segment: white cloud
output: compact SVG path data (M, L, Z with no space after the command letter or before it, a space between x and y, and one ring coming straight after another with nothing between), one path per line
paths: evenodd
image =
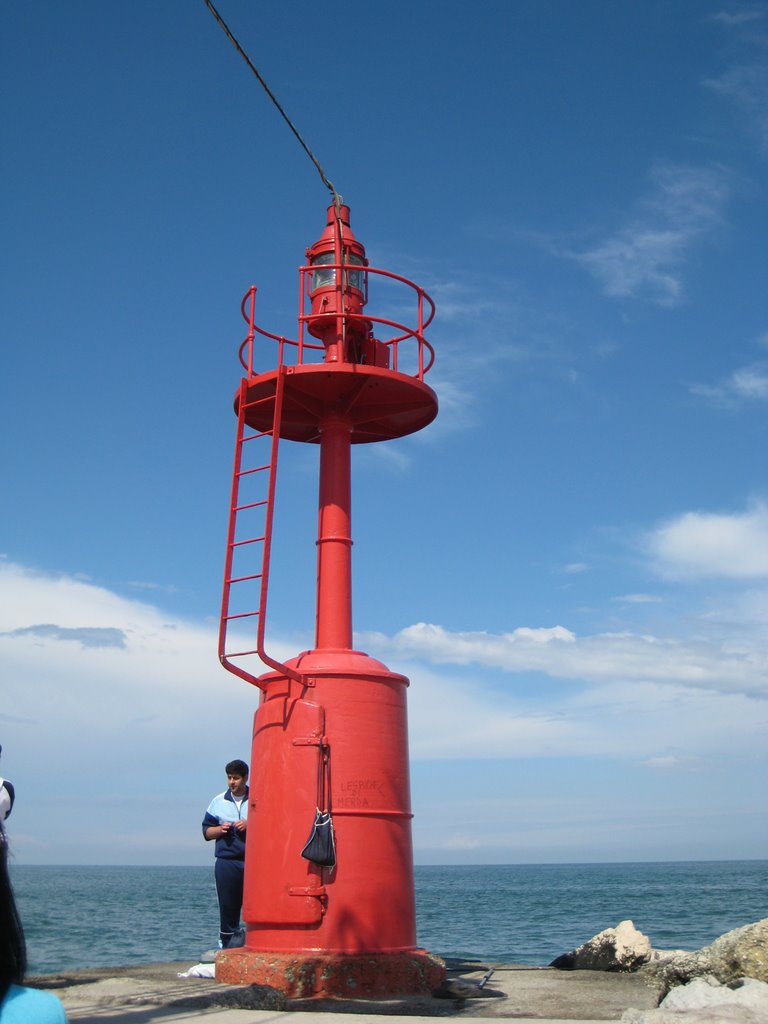
M662 755L645 759L640 766L656 769L670 770L679 768L684 763L682 759L675 755Z
M162 584L151 581L129 580L124 584L132 589L139 590L157 591L172 594L178 592L178 588L174 585Z
M709 577L744 580L768 577L768 505L758 503L744 513L722 514L688 512L658 527L647 539L648 548L660 574L669 579L695 579Z
M412 465L412 460L408 453L401 444L392 443L388 444L375 444L360 446L361 452L356 454L357 463L361 465L367 462L374 465L377 470L383 467L394 473L402 475L409 471Z
M765 11L760 7L749 6L739 10L729 11L719 11L709 15L709 20L721 23L730 27L735 26L739 26L763 19L765 16Z
M612 758L645 766L671 768L670 750L680 763L710 766L722 758L759 757L764 754L764 731L768 725L768 704L765 684L755 683L751 694L735 692L726 686L701 689L674 681L674 669L666 680L646 682L618 677L547 686L544 680L535 686L512 671L491 672L479 661L458 673L445 662L439 669L411 659L393 662L410 680L409 696L410 748L414 760L492 760L558 758ZM755 678L766 671L765 661L754 669Z
M731 380L733 389L736 394L747 398L768 399L768 364L756 364L755 365L742 368L733 372Z
M0 651L4 682L3 730L4 766L12 780L41 799L19 802L14 812L14 841L20 860L83 862L83 857L108 862L206 863L211 853L199 839L199 821L204 805L218 787L221 766L232 756L249 756L251 718L259 699L255 689L224 672L217 663L215 630L77 579L30 572L17 565L0 563ZM409 744L415 761L486 762L490 759L609 758L651 768L673 768L671 757L696 765L761 751L768 716L766 656L746 632L717 642L697 636L669 640L623 633L582 636L563 626L519 627L504 634L447 631L436 625L416 624L393 636L358 636L355 641L409 676ZM463 819L440 842L459 852L475 832ZM73 834L71 827L84 792L90 792L93 815ZM277 658L297 653L274 642ZM35 826L38 815L45 814L45 834ZM160 821L162 842L151 841ZM495 826L484 825L492 840Z
M483 844L482 840L463 834L456 834L446 839L441 845L443 849L460 850L473 850L481 848Z
M489 292L470 280L443 280L430 284L430 290L434 296L441 320L449 321L453 320L474 322L476 319L487 320L488 316L495 317L503 315L504 305L496 292Z
M637 214L613 235L586 251L569 254L593 274L607 295L620 298L645 298L662 305L676 305L682 298L682 264L692 244L719 222L730 191L724 172L717 168L659 165L652 172L654 190L639 206Z
M628 604L637 604L662 603L663 599L657 595L641 593L630 593L612 598L613 601Z
M721 594L714 600L712 608L704 614L707 621L728 623L730 627L737 625L751 632L763 627L768 633L768 589L759 589L751 588L729 596L726 602ZM733 641L734 645L733 649L737 649L737 642Z
M438 396L439 412L435 426L425 434L425 439L430 442L438 436L442 437L446 433L466 429L473 425L476 416L477 398L473 388L461 385L444 377L437 376L429 381Z
M766 38L761 26L755 24L765 19L767 13L764 7L746 7L731 13L723 11L711 16L711 20L717 21L732 33L730 52L733 56L730 64L721 74L705 79L703 83L705 87L733 102L744 118L749 131L755 136L761 149L768 153L768 65L766 61Z
M434 664L473 665L510 673L538 672L555 679L579 680L593 684L654 683L768 696L768 654L759 646L732 650L712 640L697 638L670 639L627 633L604 633L581 637L560 626L544 629L518 628L507 634L492 634L484 632L450 632L437 625L421 623L403 629L391 638L370 634L359 638L381 655L423 660Z
M720 405L734 407L748 401L768 400L768 363L760 361L737 369L726 379L715 385L695 384L690 387L691 392L709 399Z
M764 65L756 64L733 68L716 79L707 80L706 85L736 102L746 116L752 132L756 138L761 150L768 151L768 73Z
M105 588L70 577L45 575L5 561L0 564L0 655L4 692L1 712L3 769L16 785L19 798L12 817L16 856L55 863L101 859L124 864L133 855L107 850L126 829L137 837L160 829L173 851L148 843L144 854L164 862L208 861L210 853L198 839L199 817L217 787L223 789L223 765L234 756L249 758L251 716L258 703L257 689L237 680L218 665L216 633L210 625L189 622L139 601L125 599ZM82 815L83 793L89 793L89 815ZM163 795L148 815L153 793ZM45 830L39 828L40 815L46 820Z

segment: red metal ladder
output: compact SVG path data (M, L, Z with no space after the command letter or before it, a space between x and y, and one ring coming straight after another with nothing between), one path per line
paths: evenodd
M264 688L258 677L233 660L258 655L262 662L293 679L301 680L300 673L266 654L264 642L274 503L284 386L284 370L282 366L277 374L274 394L248 401L248 377L241 380L238 409L238 419L219 635L219 659L224 667L254 685ZM246 422L248 411L260 406L267 412L272 403L272 428L253 432ZM255 647L241 648L240 638L233 636L237 623L252 624L256 625Z

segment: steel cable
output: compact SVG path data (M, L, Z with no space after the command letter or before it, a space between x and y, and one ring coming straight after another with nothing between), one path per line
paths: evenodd
M323 183L333 196L337 210L343 201L332 183L328 178L319 162L282 106L258 70L240 44L214 5L210 0L204 0L204 2L226 35L262 86L316 168Z

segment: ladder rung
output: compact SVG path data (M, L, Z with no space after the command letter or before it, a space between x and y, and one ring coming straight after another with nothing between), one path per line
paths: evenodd
M241 470L236 474L238 477L247 475L266 470L271 468L269 464L265 465L259 466L243 470Z
M258 616L261 613L257 610L253 611L228 615L223 617L226 621L248 617Z
M244 436L239 440L241 444L248 441L261 438L272 435L272 430L268 430L250 435Z
M249 575L227 579L226 583L230 584L240 582L258 579L261 579L263 574L259 573L257 574Z
M243 408L252 408L259 405L267 403L274 403L274 395L268 396L263 397L249 402L244 403Z
M256 537L251 538L232 542L231 546L232 548L250 544L264 541L266 538L265 534L264 536Z
M247 509L260 507L268 503L265 499L262 501L254 502L246 504L235 506L234 511L236 512Z
M228 653L227 652L226 657L231 658L239 657L259 653L255 648L254 650L250 650Z

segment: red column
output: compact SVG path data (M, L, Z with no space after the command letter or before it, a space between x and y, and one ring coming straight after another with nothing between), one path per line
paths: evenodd
M352 646L351 579L351 470L350 466L351 426L344 418L331 413L325 416L321 423L317 579L316 644L317 649L349 650Z

